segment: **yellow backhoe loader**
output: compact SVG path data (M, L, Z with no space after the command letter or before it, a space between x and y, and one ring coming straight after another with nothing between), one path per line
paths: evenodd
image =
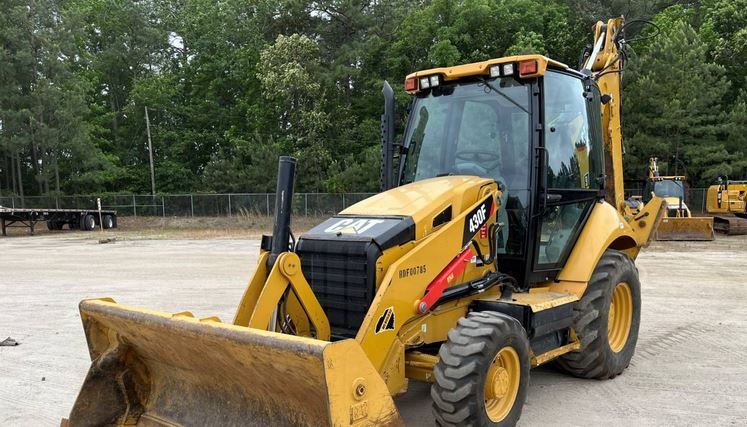
M93 363L65 425L221 425L304 425L365 426L402 424L392 396L406 392L409 380L430 382L434 417L440 425L513 425L519 418L527 396L530 369L554 360L569 373L582 378L611 379L623 372L634 354L639 329L641 286L634 260L653 232L662 211L662 199L654 198L634 216L624 201L620 115L624 38L623 19L595 24L593 48L586 50L580 72L541 55L521 55L408 74L404 84L413 101L402 144L393 144L393 90L385 83L385 112L382 118L382 192L346 209L295 239L289 230L296 160L285 157L280 160L273 234L262 238L259 263L231 323L212 317L199 319L186 312L173 314L124 305L107 298L86 300L79 305Z
M664 216L655 231L654 238L661 241L709 241L714 239L713 217L697 217L693 216L690 209L686 204L686 177L681 175L673 176L664 176L660 174L657 157L651 157L649 163L649 173L643 193L642 202L647 203L654 195L663 199L667 205Z
M735 181L731 180L726 176L718 178L718 183L709 187L707 194L706 207L708 213L714 215L714 226L716 230L729 235L747 234L747 181Z

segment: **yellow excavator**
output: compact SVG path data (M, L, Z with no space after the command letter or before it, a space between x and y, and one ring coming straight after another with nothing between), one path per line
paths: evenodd
M648 202L654 195L663 199L667 205L664 216L654 234L654 239L662 241L709 241L714 239L714 221L712 217L697 217L693 216L690 209L686 204L686 177L681 175L671 176L665 176L660 174L657 157L651 157L649 163L649 172L642 198L644 204Z
M747 181L740 181L730 180L727 175L718 178L717 184L710 186L707 192L706 207L708 213L714 215L714 227L719 231L729 235L747 234Z
M79 305L92 364L65 425L133 425L146 426L207 425L302 425L365 426L402 424L393 396L406 392L409 380L430 382L434 417L440 425L513 425L518 420L527 397L530 369L554 360L572 376L610 380L627 369L636 347L641 309L641 286L634 260L655 229L662 210L662 199L654 198L634 216L624 201L620 115L620 86L625 44L623 19L619 18L595 24L593 48L586 49L580 71L540 55L513 56L408 74L403 86L414 99L401 144L393 144L394 102L392 87L384 84L385 112L382 117L382 192L348 208L296 238L290 231L295 159L280 158L273 234L262 238L259 262L231 322L133 307L106 298L85 300Z

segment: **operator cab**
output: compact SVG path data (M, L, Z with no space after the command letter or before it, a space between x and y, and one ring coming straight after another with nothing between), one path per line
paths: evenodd
M644 202L648 202L652 198L652 194L661 198L668 198L685 199L685 188L684 181L678 177L677 178L667 179L656 179L653 183L647 182L644 189L643 198Z
M526 284L552 280L562 268L595 202L603 198L604 154L601 128L600 93L594 80L559 63L538 55L527 55L414 73L407 77L405 87L414 97L404 135L402 156L396 181L399 185L446 175L472 175L495 179L503 193L497 221L504 224L503 236L498 243L499 267Z

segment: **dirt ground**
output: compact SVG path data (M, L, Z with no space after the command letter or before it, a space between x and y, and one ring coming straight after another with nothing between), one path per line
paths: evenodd
M173 312L189 309L199 316L217 315L230 322L240 296L256 265L257 238L225 239L169 240L170 234L152 236L166 240L144 240L149 236L120 234L118 242L100 245L92 233L67 232L0 238L0 341L10 336L21 343L16 347L0 347L0 426L55 426L70 410L90 362L77 308L80 299L109 296L121 302ZM657 243L643 252L637 261L643 285L643 307L639 344L631 365L622 376L608 382L575 379L546 366L532 371L528 397L521 420L521 425L747 425L747 236L724 238L708 243ZM396 400L407 425L422 426L432 425L428 385L412 383L409 392Z

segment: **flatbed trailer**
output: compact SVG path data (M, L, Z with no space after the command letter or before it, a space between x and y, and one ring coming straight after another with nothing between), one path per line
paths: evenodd
M70 230L78 229L88 231L92 231L102 224L105 229L117 227L117 212L113 210L81 209L49 209L27 208L16 208L0 207L0 224L3 236L7 236L7 228L28 228L32 236L35 231L36 224L40 222L46 222L48 230L62 230L66 224Z

